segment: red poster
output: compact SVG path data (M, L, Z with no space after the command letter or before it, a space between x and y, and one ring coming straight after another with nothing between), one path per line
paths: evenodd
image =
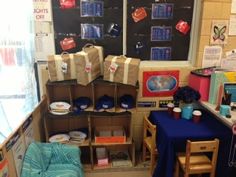
M179 71L177 70L172 70L170 71L149 71L143 72L143 97L155 97L173 96L173 94L177 89L179 85Z

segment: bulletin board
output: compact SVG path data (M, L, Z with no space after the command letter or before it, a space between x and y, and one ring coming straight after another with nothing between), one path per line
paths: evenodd
M137 0L128 1L127 24L127 56L137 57L143 60L176 60L174 61L183 60L187 60L188 56L190 40L191 25L192 21L194 4L194 0L148 0L143 1ZM181 21L186 23L190 26L186 33L178 31L175 26ZM147 17L143 18L142 14L143 12L138 11L140 7L145 9ZM135 12L137 12L136 16L140 16L138 22L135 22L134 18Z
M193 16L194 0L147 0L143 1L137 0L58 0L52 0L52 7L55 36L55 44L56 54L60 54L64 51L71 53L80 51L85 44L90 43L103 46L104 50L104 56L111 55L119 55L123 54L132 57L139 58L142 60L166 61L170 60L174 61L187 60L189 51L191 27ZM127 1L127 22L127 26L123 26L123 14L126 14L123 10L123 3ZM60 2L74 2L74 5L68 8L63 6ZM123 47L123 31L127 31L126 35L126 45ZM63 47L64 42L67 46ZM126 50L126 54L122 52Z
M90 43L97 45L103 46L105 56L109 54L116 55L121 55L123 51L123 38L122 34L123 24L123 0L93 0L95 1L87 0L66 0L62 1L58 0L52 0L52 6L53 18L55 37L55 46L56 54L60 54L64 51L72 53L80 51L85 44ZM66 2L69 4L61 4L61 2Z

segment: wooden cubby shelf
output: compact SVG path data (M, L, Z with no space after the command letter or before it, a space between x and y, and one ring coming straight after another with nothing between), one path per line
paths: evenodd
M79 146L82 152L81 159L82 163L86 166L86 169L90 168L92 170L108 168L112 168L112 162L109 156L110 152L118 151L128 152L132 166L135 166L135 149L132 134L132 112L136 110L137 87L104 81L100 79L98 79L86 86L84 86L77 84L76 80L59 82L47 82L46 87L47 89L48 105L56 101L67 101L71 106L70 113L63 115L55 115L50 113L50 109L46 115L45 113L44 123L46 138L47 142L51 136L60 133L68 133L69 131L80 130L87 130L87 139L81 143L78 143L73 141L63 142L65 144ZM114 108L103 111L97 111L95 108L97 101L102 95L107 95L114 98ZM89 108L79 113L73 113L73 103L76 98L84 96L90 98L92 103ZM96 156L96 148L100 147L105 147L108 152L109 163L106 167L98 166ZM125 94L132 95L135 101L135 107L129 110L121 108L119 104L119 98ZM120 138L124 138L124 141L116 140ZM110 142L105 139L113 139ZM107 132L112 134L107 136ZM102 141L103 137L106 141ZM124 134L120 134L122 131Z

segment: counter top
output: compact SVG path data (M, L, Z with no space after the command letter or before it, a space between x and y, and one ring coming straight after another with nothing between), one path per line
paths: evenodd
M216 111L215 109L216 107L217 106L208 102L200 102L203 107L207 109L214 114L216 118L230 128L232 128L233 124L236 123L236 111L230 111L231 117L232 118L227 118L224 116L220 115L219 111Z

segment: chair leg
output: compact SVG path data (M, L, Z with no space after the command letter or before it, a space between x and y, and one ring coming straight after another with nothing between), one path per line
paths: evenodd
M210 173L210 177L215 177L215 172L214 171Z
M179 177L179 164L178 160L176 161L175 172L174 177Z
M186 171L184 174L184 177L189 177L189 175Z
M146 147L143 143L143 152L142 156L143 154L142 158L143 162L146 161Z
M153 153L151 153L150 158L151 156L150 163L151 163L150 166L151 173L152 175L154 171L155 161L155 154Z

